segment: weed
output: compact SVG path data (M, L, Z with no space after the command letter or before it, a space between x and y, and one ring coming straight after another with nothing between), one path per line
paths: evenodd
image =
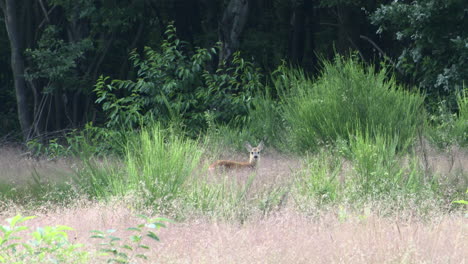
M65 226L48 226L37 228L37 230L29 234L30 241L24 242L21 233L28 230L28 226L17 225L34 218L33 216L24 217L18 215L6 221L10 224L0 226L0 230L3 234L0 237L0 262L5 263L87 263L89 255L86 251L79 250L84 245L70 243L66 231L73 230L72 228Z

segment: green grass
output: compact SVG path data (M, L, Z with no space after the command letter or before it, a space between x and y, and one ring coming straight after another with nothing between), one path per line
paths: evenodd
M8 206L8 202L6 201L12 202L17 205L32 209L40 207L49 208L58 205L65 205L70 203L76 199L80 194L68 183L45 182L33 181L24 185L20 185L4 182L0 182L0 200L7 203L0 204L0 210L4 206ZM36 179L41 176L35 175Z
M126 171L129 183L128 186L142 193L145 200L149 203L158 202L163 203L168 200L174 199L182 193L184 188L184 184L189 176L193 173L199 164L203 153L199 147L197 142L163 130L159 126L155 126L148 129L143 129L136 141L130 145L126 158Z
M357 134L350 140L348 149L344 151L353 163L354 168L353 175L353 179L350 183L352 192L359 197L368 197L372 199L387 197L403 194L417 194L425 189L431 189L435 180L434 175L427 175L420 164L418 157L412 153L404 155L398 152L399 140L398 136L389 137L388 135L377 134L373 138L366 134Z
M455 113L451 111L447 101L443 100L437 103L436 109L434 114L430 115L429 120L430 124L429 129L425 132L433 144L442 149L445 149L454 145L458 145L464 147L468 147L468 89L465 88L457 94L456 101L456 107L459 113Z
M91 197L100 198L108 198L114 196L124 196L133 192L138 194L147 205L157 202L162 206L166 201L176 198L183 190L185 181L193 172L198 165L203 152L196 141L178 135L162 128L158 125L154 125L147 128L143 128L137 135L129 139L126 148L126 154L123 159L109 160L96 159L84 160L84 167L78 171L76 183Z
M334 204L340 201L344 187L340 181L342 174L343 159L335 153L323 149L313 155L309 155L304 159L305 169L299 172L298 173L295 182L294 189L297 200L298 199L302 201L298 205L300 209L304 210L303 206L309 206L310 204L314 204L318 206Z
M333 144L339 139L349 140L349 135L370 133L372 137L378 134L382 134L399 137L399 148L413 141L419 128L423 125L425 118L423 106L424 97L417 93L408 92L396 84L395 78L390 77L385 68L378 72L371 66L365 66L353 57L347 59L337 56L333 62L324 61L322 72L315 82L308 78L300 70L287 70L279 78L287 79L287 82L276 82L280 90L288 90L284 85L289 84L292 92L284 96L284 115L294 147L304 151L317 149L320 145Z
M422 108L423 96L405 91L383 70L377 73L373 67L363 65L354 58L345 59L338 56L333 62L324 62L322 74L315 80L308 78L301 70L282 67L272 75L272 89L258 95L252 101L248 118L226 125L215 124L207 112L208 130L196 140L190 139L179 123L163 127L157 124L142 128L138 131L110 131L87 127L84 133L69 134L70 152L77 153L76 173L73 184L53 185L44 184L39 180L33 181L30 186L20 187L0 184L0 193L5 199L34 204L40 204L47 200L57 203L67 202L83 193L89 200L107 200L129 196L136 197L138 205L183 217L189 212L221 218L242 220L258 212L266 214L281 207L288 198L305 202L296 206L325 205L336 206L346 202L365 203L372 200L401 201L408 198L445 201L464 198L465 188L456 187L466 183L466 172L454 172L448 176L435 173L423 167L413 141L418 130L423 129L426 115ZM205 159L212 161L222 152L245 151L243 145L246 140L255 145L263 139L268 147L284 153L303 154L305 168L294 168L285 182L257 186L263 179L261 175L253 174L241 181L231 175L207 176ZM458 98L459 113L451 124L460 139L466 134L467 98L463 92ZM343 170L343 163L349 169ZM268 175L276 173L269 170Z

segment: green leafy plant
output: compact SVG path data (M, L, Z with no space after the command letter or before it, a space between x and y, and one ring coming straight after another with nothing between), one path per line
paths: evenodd
M47 143L43 143L38 139L33 139L28 141L27 144L28 149L30 150L33 156L44 156L50 159L54 159L60 157L66 156L70 154L70 148L64 144L59 143L59 139L57 138L51 138L53 139L49 139Z
M389 4L381 5L370 17L373 24L379 26L377 33L387 32L392 34L396 41L400 44L397 64L397 68L404 74L407 80L419 86L429 93L443 95L449 94L453 96L457 90L461 89L464 81L468 79L468 70L464 63L468 60L468 51L466 47L468 43L468 35L465 29L468 25L465 12L466 3L462 0L445 1L433 0L418 0L410 2L398 1L393 1Z
M83 168L77 170L75 181L81 189L91 197L106 198L116 195L124 195L136 190L141 195L143 204L155 206L169 206L168 202L183 193L185 182L199 164L203 152L195 140L190 139L183 135L179 135L170 129L164 129L160 124L154 124L148 127L144 128L133 136L128 138L124 151L123 163L118 163L110 159L85 159Z
M245 116L254 92L261 84L260 80L262 76L252 63L246 61L240 57L240 53L234 53L232 61L228 64L223 64L213 73L209 70L212 58L217 52L218 46L210 49L197 48L191 56L187 54L185 43L177 38L175 27L170 23L165 33L166 37L162 43L160 53L148 47L145 48L143 58L134 50L129 56L137 72L137 80L111 80L107 77L101 76L96 83L94 91L97 96L96 102L100 103L107 116L107 126L111 128L134 127L152 122L156 120L165 124L176 122L185 126L186 132L193 136L202 129L206 128L205 112L212 110L215 120L219 122L228 122L240 116Z
M22 217L21 214L7 220L9 224L0 226L0 230L2 234L0 237L0 262L5 263L87 263L88 257L88 252L78 250L84 245L69 243L66 231L74 230L68 226L40 227L35 231L29 234L31 239L25 243L25 237L21 236L23 232L28 230L29 226L23 226L19 224L34 218L34 216Z
M359 133L350 139L349 144L346 150L342 150L342 154L349 159L350 159L353 165L352 179L347 186L348 190L356 198L361 198L366 197L371 198L394 197L403 194L420 194L427 190L438 187L435 175L426 174L423 170L418 159L415 155L408 154L407 161L407 165L402 166L403 159L403 155L398 152L399 140L398 136L393 136L382 134L378 134L371 138L368 134Z
M429 137L435 145L441 148L446 148L452 145L457 144L463 147L468 145L468 99L467 90L466 88L458 93L456 97L456 109L458 109L458 113L451 111L449 105L445 99L437 103L436 110L430 117L429 120L430 127L428 131Z
M149 258L142 251L150 249L150 246L146 243L144 238L148 238L154 241L160 241L159 237L151 230L158 230L166 227L165 222L171 222L170 220L163 218L155 218L153 219L143 215L139 215L145 222L134 227L125 229L133 234L123 239L114 235L113 234L118 230L111 229L104 232L98 230L92 231L93 235L90 237L104 241L98 245L102 246L100 250L107 258L107 263L119 263L124 264L137 263L136 260L146 260Z
M339 198L341 188L339 180L339 175L341 171L342 161L340 156L330 153L325 150L321 150L320 152L313 156L306 158L306 167L303 171L299 172L295 182L295 190L297 194L306 199L310 200L319 205L336 202Z

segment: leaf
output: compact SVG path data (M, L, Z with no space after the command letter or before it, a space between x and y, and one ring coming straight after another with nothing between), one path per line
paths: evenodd
M153 240L160 241L159 237L153 232L152 231L148 231L148 232L147 236L153 239Z
M131 246L127 245L123 245L122 248L127 249L131 251L133 251L133 248Z
M461 204L468 205L468 201L464 200L456 200L458 201L453 201L453 203Z
M142 231L141 228L131 227L126 229L129 231L133 231L140 232Z
M118 241L122 240L121 239L121 238L114 236L108 236L108 238L109 238L111 242Z
M138 254L136 255L135 256L135 257L147 260L149 258L143 254Z
M151 249L147 246L142 244L138 246L138 248L149 249Z

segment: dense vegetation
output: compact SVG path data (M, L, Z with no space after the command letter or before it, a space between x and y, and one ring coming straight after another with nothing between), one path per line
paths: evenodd
M53 0L41 1L23 0L19 1L1 0L0 20L5 26L0 28L0 58L4 63L0 67L0 119L2 123L0 135L4 140L29 140L34 138L43 141L58 131L80 128L91 122L96 126L111 125L116 122L135 123L134 112L141 110L162 119L169 119L181 114L187 122L186 126L202 129L209 115L216 122L228 123L244 116L255 92L264 93L269 85L269 76L283 61L303 69L308 76L317 76L322 70L321 59L333 59L336 53L343 55L355 50L363 63L372 63L378 66L383 61L389 65L388 70L394 72L397 81L410 89L416 88L426 95L426 108L432 113L438 112L440 100L445 100L444 107L450 114L458 111L455 98L462 89L468 74L464 64L468 60L467 44L468 38L466 13L463 0L443 1L439 0L403 2L387 1L339 1L285 0L271 1L245 0L215 1L211 0L189 1L153 1L143 0L129 1ZM111 103L112 98L105 98L104 85L108 80L113 80L111 86L120 96L134 92L133 98ZM131 113L126 119L107 119L111 111L115 116L120 109ZM130 99L139 101L135 107L129 105ZM143 93L152 98L138 99ZM150 86L154 87L150 94L146 94ZM105 99L109 104L98 104Z
M242 222L254 215L267 215L288 205L307 214L318 208L349 206L359 209L371 203L381 203L384 214L415 208L421 216L432 210L457 211L467 202L467 171L453 171L444 176L431 169L426 160L427 142L439 151L468 145L468 92L466 87L468 52L468 21L463 0L395 1L344 1L278 0L182 1L0 0L0 21L6 25L0 28L0 58L12 64L0 64L0 142L21 141L33 157L52 160L69 157L75 162L72 173L62 182L43 182L41 174L34 170L32 185L16 186L9 182L0 182L0 199L33 208L47 201L54 205L71 204L78 198L95 201L129 198L132 207L166 215L179 220L194 214ZM206 161L218 158L222 149L240 150L245 141L256 143L263 139L267 147L298 158L301 162L284 183L258 186L255 171L242 181L227 177L209 178ZM27 228L17 225L30 219L17 216L0 229L2 233L0 262L53 259L58 262L86 263L89 255L67 240L65 227L48 227L33 234L32 244L21 244L24 250L16 251L13 234ZM96 239L111 239L106 245L113 248L112 236L98 230ZM53 251L37 255L33 248L43 245ZM123 263L128 263L128 255L110 250ZM158 228L162 223L146 218L146 224ZM132 230L144 233L141 226ZM158 239L150 230L149 237Z

